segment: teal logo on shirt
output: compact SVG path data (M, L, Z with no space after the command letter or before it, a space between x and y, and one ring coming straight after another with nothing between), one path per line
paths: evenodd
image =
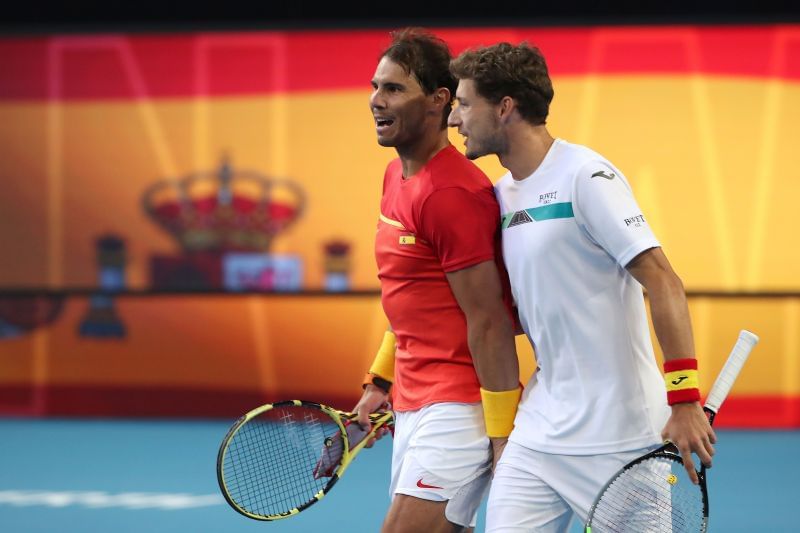
M535 221L540 222L546 220L565 218L573 218L574 214L571 202L564 202L560 203L555 203L505 214L501 218L501 225L502 229L507 229L511 227L528 223Z
M511 227L531 222L534 220L526 213L528 212L524 211L518 211L514 213L509 222L507 227Z

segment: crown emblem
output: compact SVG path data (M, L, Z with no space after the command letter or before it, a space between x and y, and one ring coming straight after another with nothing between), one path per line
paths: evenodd
M144 191L142 200L145 211L157 224L174 237L185 252L267 252L273 239L298 219L304 208L305 194L297 184L289 180L269 178L255 171L234 171L227 156L216 171L193 173L179 179L168 179L157 182Z

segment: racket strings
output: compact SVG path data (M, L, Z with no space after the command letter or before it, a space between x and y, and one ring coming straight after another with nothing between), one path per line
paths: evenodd
M245 426L236 436L237 441L229 446L225 464L225 471L226 485L231 496L241 507L257 514L264 514L263 495L265 491L283 493L283 488L278 484L285 474L280 467L276 469L268 464L268 456L254 452L261 444L262 438L255 429L256 426L249 427ZM262 477L260 473L273 469L277 477L273 479Z
M275 440L275 424L270 424L260 421L256 424L252 423L239 431L242 435L235 459L231 454L231 465L235 465L234 472L236 489L229 485L229 491L236 501L246 509L257 514L275 514L287 511L304 503L318 490L318 486L309 483L302 474L298 477L297 466L304 464L303 444L298 434L295 420L284 417L281 422L284 426L286 434L279 439L289 443L281 443ZM277 461L278 453L283 453L283 461ZM293 492L301 494L299 499Z
M329 483L329 478L315 479L313 472L328 437L339 434L338 425L323 412L300 406L289 406L269 410L244 424L230 440L223 463L223 475L228 494L238 506L250 513L263 516L273 516L287 513L307 503Z
M674 459L658 456L643 461L622 472L606 489L594 509L591 519L592 533L614 532L627 533L661 532L672 533L701 531L704 520L701 488L692 483L682 464Z

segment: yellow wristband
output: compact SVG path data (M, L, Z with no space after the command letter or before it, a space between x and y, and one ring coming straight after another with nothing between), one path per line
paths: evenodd
M521 393L521 388L504 391L491 391L481 388L480 390L487 433L488 437L507 437L511 432L514 426L514 420Z
M694 389L699 388L698 371L694 369L686 369L682 370L678 370L666 373L664 377L666 386L668 392L672 391L688 389Z
M381 345L369 370L369 373L373 374L392 382L394 381L394 373L396 342L396 335L391 331L386 331L383 338Z
M695 357L672 358L664 361L665 380L667 392L667 400L669 405L674 405L678 403L688 403L700 401L698 373L698 363Z

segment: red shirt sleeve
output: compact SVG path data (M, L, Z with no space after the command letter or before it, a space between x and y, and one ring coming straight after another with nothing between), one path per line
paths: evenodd
M495 258L495 241L499 225L499 208L491 191L472 192L458 187L451 187L435 191L426 200L420 212L420 236L428 241L436 253L445 272L454 272Z

